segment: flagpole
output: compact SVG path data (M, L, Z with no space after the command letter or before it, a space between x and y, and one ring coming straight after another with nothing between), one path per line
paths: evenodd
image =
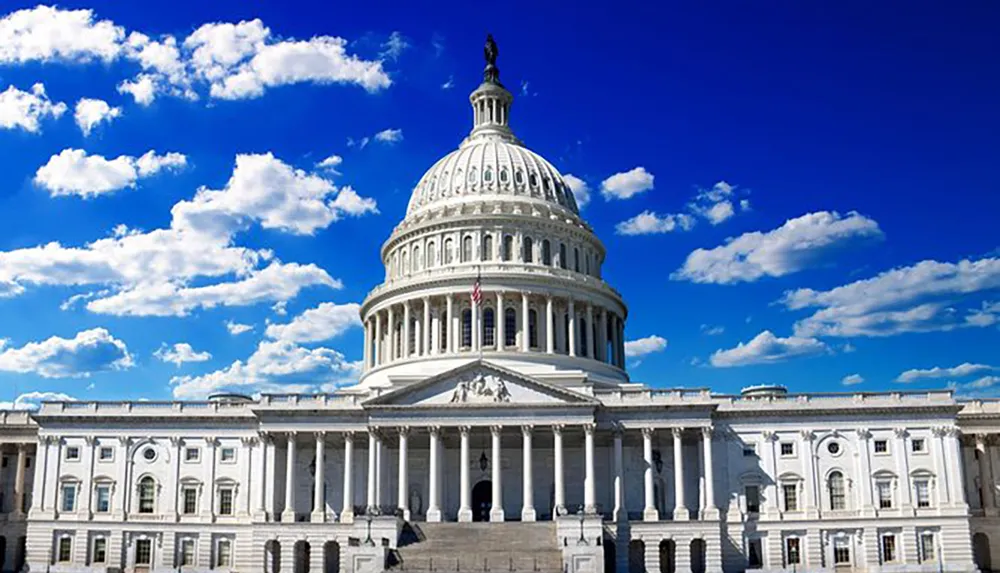
M479 347L479 362L482 363L483 359L483 334L485 330L483 322L481 284L481 265L477 265L477 270L476 287L479 291L479 302L477 302L477 327L479 331L477 334L477 340Z

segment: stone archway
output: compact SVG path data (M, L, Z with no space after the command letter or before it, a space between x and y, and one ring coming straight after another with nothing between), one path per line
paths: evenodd
M488 480L482 480L473 487L471 497L472 508L474 521L490 521L490 511L492 507L492 483Z
M634 539L629 542L628 549L628 569L629 573L645 573L645 545L643 541L638 539Z
M309 567L310 563L310 551L311 549L309 541L296 541L294 547L294 558L293 569L294 573L310 573Z
M705 573L706 569L706 541L703 539L693 539L690 544L690 555L691 569L692 573Z
M326 542L324 545L324 573L339 573L340 569L340 546L338 542L332 540Z
M659 545L659 569L660 573L675 573L676 569L676 545L674 541L670 539L663 539Z
M270 540L265 543L264 556L264 573L279 573L281 566L281 548L280 543L276 540Z
M982 572L992 571L990 543L988 536L985 533L979 532L974 534L972 539L973 543L973 553L975 563Z

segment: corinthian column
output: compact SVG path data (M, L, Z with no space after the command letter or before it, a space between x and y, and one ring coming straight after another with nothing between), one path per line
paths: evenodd
M658 521L659 517L658 510L655 505L654 500L653 469L652 438L653 432L653 428L642 428L643 441L644 473L644 500L643 521Z
M373 428L368 428L368 463L367 486L367 505L369 513L377 508L377 451L378 447L377 430Z
M555 330L554 321L553 298L552 296L548 296L546 300L546 352L549 354L553 354L555 350Z
M345 448L345 454L343 484L343 507L341 513L340 519L342 523L353 523L354 517L354 507L353 502L354 498L353 479L353 455L354 435L351 431L344 434Z
M467 426L459 427L461 444L460 449L460 508L458 514L458 522L469 522L473 521L473 515L470 496L471 492L470 487L469 467L470 465L469 442L471 428Z
M562 436L563 427L560 425L553 425L554 449L554 500L553 517L564 514L566 510L565 501L564 475L563 460L563 443Z
M980 433L975 435L975 445L978 452L978 458L980 481L982 490L983 508L986 515L993 516L997 515L995 488L992 467L992 458L987 434Z
M295 476L296 454L296 436L295 432L290 432L287 437L286 483L285 500L285 507L282 514L282 522L294 522L296 517L295 504ZM215 486L210 483L205 485L206 488L211 488Z
M505 516L503 507L502 490L501 435L502 430L501 426L491 426L492 442L492 474L491 478L492 492L492 501L490 515L490 522L504 522Z
M325 483L325 432L316 432L315 453L315 472L313 510L311 517L311 522L326 522Z
M576 333L577 323L575 313L575 305L574 301L571 297L568 301L568 329L569 333L567 342L568 348L568 355L572 357L576 357Z
M596 429L594 424L584 424L585 442L585 466L584 489L584 509L585 513L592 514L596 512L595 489L594 445L594 434Z
M521 350L524 352L530 352L530 332L529 305L528 294L523 292L522 295L521 306L522 322L523 326L522 329L523 333Z
M689 520L690 516L689 512L685 505L684 473L682 443L682 428L672 428L673 439L675 482L675 506L672 518L676 521Z
M532 522L536 520L536 513L533 502L532 452L532 434L533 428L529 425L522 426L523 456L522 464L523 468L523 492L522 496L523 502L521 514L521 520L524 522Z
M423 335L423 341L421 347L421 354L428 357L431 353L431 322L430 301L429 297L423 297L423 319L422 323Z
M408 480L408 440L409 428L405 427L400 427L398 437L399 442L398 449L398 477L397 506L401 511L404 520L410 520L410 510L408 500L408 493L409 489Z
M440 471L439 467L440 459L440 427L430 427L429 456L430 456L429 465L429 497L428 508L426 514L426 520L429 522L441 522L440 497Z

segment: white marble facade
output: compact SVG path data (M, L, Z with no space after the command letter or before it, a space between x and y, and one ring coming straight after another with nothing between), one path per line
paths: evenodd
M607 571L975 571L1000 561L1000 506L996 495L997 457L992 436L1000 432L1000 402L959 402L948 392L789 395L781 387L753 387L738 395L716 395L704 389L661 389L629 381L624 358L625 301L601 276L606 249L580 215L572 193L554 166L522 145L508 126L512 98L493 67L470 97L475 125L466 140L425 174L414 190L406 216L381 249L386 281L373 289L362 305L364 371L356 385L322 395L217 396L202 402L48 402L35 414L5 413L0 421L0 562L4 571L239 571L324 572L360 569L351 556L365 547L395 547L402 521L580 521L581 535L600 545Z

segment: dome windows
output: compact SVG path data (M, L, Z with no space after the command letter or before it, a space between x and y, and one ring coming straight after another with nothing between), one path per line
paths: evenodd
M472 237L467 235L463 238L462 247L462 262L472 262L473 258L473 246Z
M541 256L542 260L542 264L546 266L551 266L552 262L551 257L551 249L549 239L542 240L542 254Z
M513 237L510 235L504 235L501 252L501 259L506 262L512 261L513 247Z
M523 262L528 263L533 263L533 243L531 237L524 237L523 242L522 254L522 258Z
M476 183L477 174L477 170L475 167L471 167L469 171L468 177L468 181L471 185L472 184Z
M532 172L529 176L529 181L530 187L535 188L537 188L538 184L538 178L536 174Z
M491 261L493 258L493 237L489 234L485 234L483 238L482 251L482 257L481 257L483 261Z
M483 178L485 183L491 183L493 178L493 172L491 167L486 167L484 171L484 176Z
M508 182L509 178L508 172L506 168L504 168L500 170L500 182L505 184Z
M524 179L523 173L519 168L515 173L515 183L518 185L523 185Z

